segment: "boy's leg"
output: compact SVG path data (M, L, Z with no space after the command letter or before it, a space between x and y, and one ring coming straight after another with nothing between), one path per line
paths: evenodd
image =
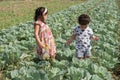
M91 54L91 49L89 49L86 51L85 58L90 58Z
M90 58L90 56L85 56L85 58Z
M83 51L79 49L77 49L76 52L76 57L79 59L83 59L84 55Z
M79 60L84 59L83 57L77 57Z

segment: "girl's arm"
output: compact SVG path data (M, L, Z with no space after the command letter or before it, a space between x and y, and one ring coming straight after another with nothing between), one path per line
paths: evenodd
M45 45L41 42L38 34L39 34L40 27L39 29L40 26L37 24L35 25L34 26L34 33L36 41L39 47L44 48L45 48Z
M71 42L75 39L76 35L77 34L73 34L66 42L67 47L69 45L70 45Z

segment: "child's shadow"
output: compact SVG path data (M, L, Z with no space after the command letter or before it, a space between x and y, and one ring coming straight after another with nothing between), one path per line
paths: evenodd
M33 58L32 61L36 63L36 64L40 62L41 61L43 60L41 60L37 57Z

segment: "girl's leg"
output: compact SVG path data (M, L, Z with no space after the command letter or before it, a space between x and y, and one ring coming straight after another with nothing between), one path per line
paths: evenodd
M55 56L57 55L53 54L55 55L50 55L51 60L54 61L55 60Z

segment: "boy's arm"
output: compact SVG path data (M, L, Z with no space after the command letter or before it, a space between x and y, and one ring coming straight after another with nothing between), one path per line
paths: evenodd
M72 34L72 35L66 42L67 47L69 45L70 45L71 42L75 39L76 35L77 34Z
M90 29L88 34L90 35L90 39L95 40L95 41L99 40L99 37L94 35L93 31L94 30Z
M98 36L94 36L94 34L91 38L91 39L96 41L100 39L99 38Z

